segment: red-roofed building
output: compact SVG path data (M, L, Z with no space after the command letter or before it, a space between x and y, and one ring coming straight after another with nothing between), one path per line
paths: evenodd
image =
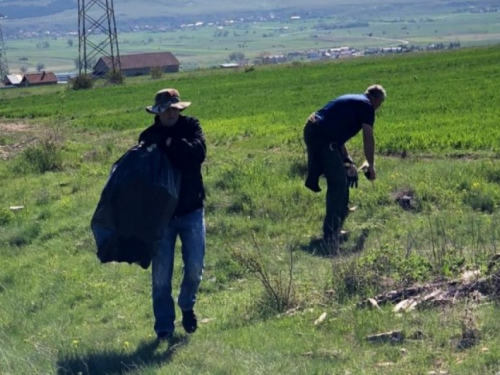
M176 57L171 52L158 52L156 53L148 53L124 55L120 55L120 60L121 70L124 75L129 77L133 76L146 75L150 74L152 68L162 68L165 73L175 72L179 71L180 64ZM112 61L110 56L104 56L99 59L94 67L93 72L94 75L102 76L112 69Z
M53 72L47 72L43 71L38 73L29 73L25 74L21 82L20 86L33 86L48 85L57 84L58 82L57 78Z

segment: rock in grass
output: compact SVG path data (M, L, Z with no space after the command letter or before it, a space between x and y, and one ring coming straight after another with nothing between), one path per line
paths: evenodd
M326 317L327 317L327 313L325 311L319 318L315 320L314 324L315 326L320 324L325 321Z
M391 332L379 333L381 334L370 335L366 337L366 340L373 343L379 343L390 342L395 343L402 342L404 339L404 335L403 331L389 331Z

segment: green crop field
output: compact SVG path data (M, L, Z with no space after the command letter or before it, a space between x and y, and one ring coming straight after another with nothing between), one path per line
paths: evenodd
M127 80L123 86L110 86L100 82L91 90L73 91L62 85L40 88L0 90L0 371L1 375L34 374L403 374L497 374L500 370L500 335L497 328L499 271L493 260L500 249L500 139L499 47L481 47L435 53L420 53L329 62L287 64L280 66L256 67L254 71L199 70L168 75L156 80L146 77ZM208 157L203 169L206 187L207 253L204 275L196 307L201 329L187 337L179 325L176 345L155 344L150 293L150 271L126 264L99 264L89 222L112 163L136 141L138 135L153 119L144 110L159 88L177 87L183 99L194 102L186 112L199 118L207 137ZM303 125L309 114L336 96L347 92L360 92L373 83L383 84L389 96L378 114L375 127L377 180L372 184L362 178L359 188L351 190L351 206L358 206L345 223L350 236L338 256L327 256L313 242L320 233L324 209L324 192L315 195L303 186L305 156L301 138ZM435 291L453 280L472 291L469 276L480 278L473 293L456 293L406 312L394 312L393 302L364 308L357 303L383 292L433 282ZM360 135L347 145L359 165L364 160ZM391 331L402 332L390 342L371 342L367 336ZM175 291L180 281L182 265L180 254L176 257ZM405 195L409 205L398 204Z
M341 14L336 14L325 18L314 17L297 20L245 22L222 27L206 24L201 27L186 27L169 31L119 32L119 46L121 54L145 52L170 51L177 56L184 70L213 67L228 60L229 55L233 52L242 52L251 63L255 58L264 54L284 54L294 51L307 51L347 46L358 49L404 45L415 45L424 46L431 44L458 42L463 46L484 45L498 42L500 34L500 13L452 13L448 10L424 7L420 12L413 8L394 13L378 11L361 17ZM33 73L39 63L45 64L45 70L66 72L75 70L75 60L78 56L78 37L69 37L44 35L40 37L13 39L6 39L6 52L11 73L19 73L23 66ZM327 29L331 27L365 21L369 26L358 27ZM103 41L102 37L91 36L89 39L98 44ZM394 22L395 18L402 15L406 17L402 21ZM47 48L40 48L45 42ZM120 18L116 21L120 26ZM75 18L75 31L77 26Z

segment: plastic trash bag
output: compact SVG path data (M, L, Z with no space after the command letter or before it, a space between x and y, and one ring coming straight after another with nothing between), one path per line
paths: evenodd
M114 261L118 262L137 263L144 269L148 268L156 251L156 244L161 238L162 231L166 227L174 212L177 204L180 182L180 173L172 167L166 155L154 145L148 147L140 145L130 149L119 159L113 164L110 174L101 194L98 204L91 221L91 226L97 246L97 256L102 263Z

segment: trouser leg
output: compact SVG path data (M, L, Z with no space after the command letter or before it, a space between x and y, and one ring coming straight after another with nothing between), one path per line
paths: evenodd
M156 254L152 261L152 291L153 309L155 320L154 328L157 333L164 332L173 333L174 329L175 313L175 308L174 301L172 297L172 281L174 261L175 245L177 234L177 230L171 223L166 229Z
M201 281L204 266L205 246L205 227L204 210L200 209L183 217L183 222L180 228L179 234L182 244L182 255L184 266L184 272L178 300L178 304L182 311L189 311L193 309L196 299L196 294Z
M346 175L340 152L337 148L332 149L323 146L322 151L324 171L327 183L326 204L326 212L323 227L323 231L324 239L338 243L338 236L342 225L347 215L347 205L349 194Z
M310 121L307 121L304 127L304 141L306 145L307 155L307 175L305 183L305 186L313 191L317 192L321 191L319 184L319 179L323 172L321 148L323 142L318 125Z

